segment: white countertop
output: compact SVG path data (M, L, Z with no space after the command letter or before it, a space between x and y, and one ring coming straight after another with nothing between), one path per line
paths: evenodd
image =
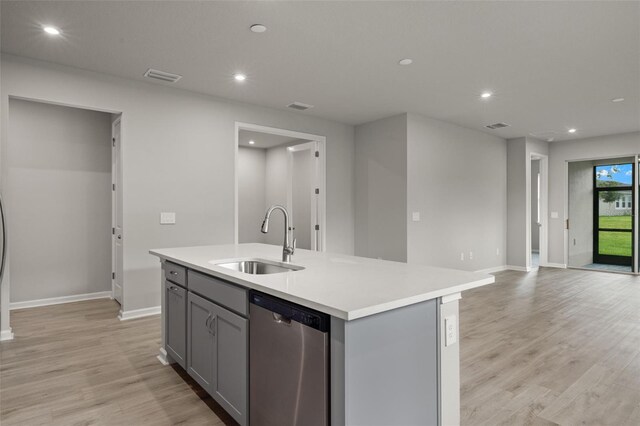
M150 253L163 259L181 264L195 270L311 308L345 320L352 320L493 283L496 279L491 275L441 268L297 249L290 263L306 268L300 271L261 275L252 275L227 269L214 264L237 259L263 259L281 262L282 246L259 244L223 245L174 248L150 250Z

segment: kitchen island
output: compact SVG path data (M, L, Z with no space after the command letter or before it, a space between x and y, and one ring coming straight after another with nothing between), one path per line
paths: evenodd
M459 423L459 381L458 302L462 291L493 283L494 276L463 271L303 250L297 250L290 263L302 269L279 273L254 275L225 268L221 264L240 260L261 259L278 263L282 254L282 247L262 244L240 244L151 250L163 263L163 328L163 343L160 359L167 362L177 362L189 371L186 355L177 353L167 342L167 335L189 326L191 320L167 321L169 298L180 300L190 297L200 300L212 288L219 288L214 294L225 299L219 304L230 309L228 319L238 332L246 330L251 319L248 312L248 290L253 290L330 315L329 352L330 424L335 425L386 425L393 424L454 425ZM218 391L219 401L242 424L249 424L247 406L250 402L247 397L234 404L228 403L233 399ZM248 381L248 360L237 355L231 362L240 383ZM228 392L233 395L246 394L246 386ZM213 321L206 317L208 327ZM202 379L205 387L210 383Z

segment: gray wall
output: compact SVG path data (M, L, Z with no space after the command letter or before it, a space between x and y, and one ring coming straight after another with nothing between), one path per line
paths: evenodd
M264 217L265 211L265 198L266 150L262 149L249 148L240 146L238 150L238 215L239 219L238 228L238 234L239 243L248 243L252 242L265 243L265 235L260 230L260 226Z
M579 267L593 263L593 171L594 161L585 161L583 162L572 162L568 164L568 193L569 197L568 204L568 217L570 221L569 238L569 256L568 265Z
M402 114L357 126L355 132L355 144L356 148L355 161L355 253L361 256L399 261L407 261L407 114Z
M11 242L11 303L106 291L111 291L111 114L12 99L9 104L11 115L9 142L5 147L4 167L7 179L4 188Z
M559 213L559 219L550 219L549 238L549 261L553 263L566 264L564 242L564 219L568 218L568 214L565 210L567 186L567 161L574 161L601 158L609 158L640 154L640 132L634 132L624 134L612 135L561 142L554 142L549 144L550 154L549 180L551 183L549 187L549 212L555 211Z
M502 266L505 262L507 189L507 148L505 140L488 134L415 114L408 114L407 150L408 166L407 196L408 216L407 237L409 262L468 270L479 270ZM411 214L416 211L421 213L421 222L411 222ZM460 252L465 252L465 260L461 261ZM469 259L469 252L473 252L473 259Z
M14 56L3 55L1 67L2 152L7 142L6 126L9 122L8 96L42 99L57 103L87 107L110 112L122 112L122 137L124 212L124 311L160 306L160 271L158 260L147 253L150 248L230 243L234 242L234 182L235 122L245 122L326 136L327 143L327 252L353 253L354 223L353 192L354 130L351 126L307 116L303 113L260 107L193 93L155 83L143 83ZM159 226L159 211L176 211L177 225ZM3 330L8 322L3 308Z
M273 205L280 205L287 206L288 164L287 151L285 146L277 146L266 150L265 202L263 216L267 208ZM269 231L265 238L266 244L283 245L284 223L281 212L275 212L269 224Z
M538 206L538 175L540 171L540 160L535 160L531 162L531 238L531 247L532 251L538 251L540 247L540 231L537 220Z

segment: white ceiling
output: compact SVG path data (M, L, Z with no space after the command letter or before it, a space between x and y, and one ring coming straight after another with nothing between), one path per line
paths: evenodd
M505 137L556 132L556 140L569 139L640 130L640 2L489 2L278 2L169 2L135 1L121 2L1 1L1 47L4 52L140 80L149 67L184 75L176 87L279 109L296 100L316 106L303 113L352 124L357 124L404 112L419 113ZM41 31L42 24L59 26L64 36L52 39ZM250 24L263 23L269 29L261 35L249 31ZM494 122L506 122L512 127L493 131L483 127ZM247 74L248 80L238 85L231 76L239 70ZM487 89L496 93L489 101L480 101L479 94ZM412 57L414 64L401 68L396 61ZM579 129L573 136L565 133L570 126ZM626 102L611 103L615 97L626 97Z
M300 141L300 139L266 133L244 130L240 129L239 133L238 144L241 146L255 148L261 148L266 149L282 145L286 145L296 141ZM249 144L250 139L255 142L253 145Z

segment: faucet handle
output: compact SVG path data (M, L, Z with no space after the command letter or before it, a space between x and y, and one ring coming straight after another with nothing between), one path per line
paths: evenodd
M296 248L297 242L297 238L294 237L293 241L292 254L294 253Z

